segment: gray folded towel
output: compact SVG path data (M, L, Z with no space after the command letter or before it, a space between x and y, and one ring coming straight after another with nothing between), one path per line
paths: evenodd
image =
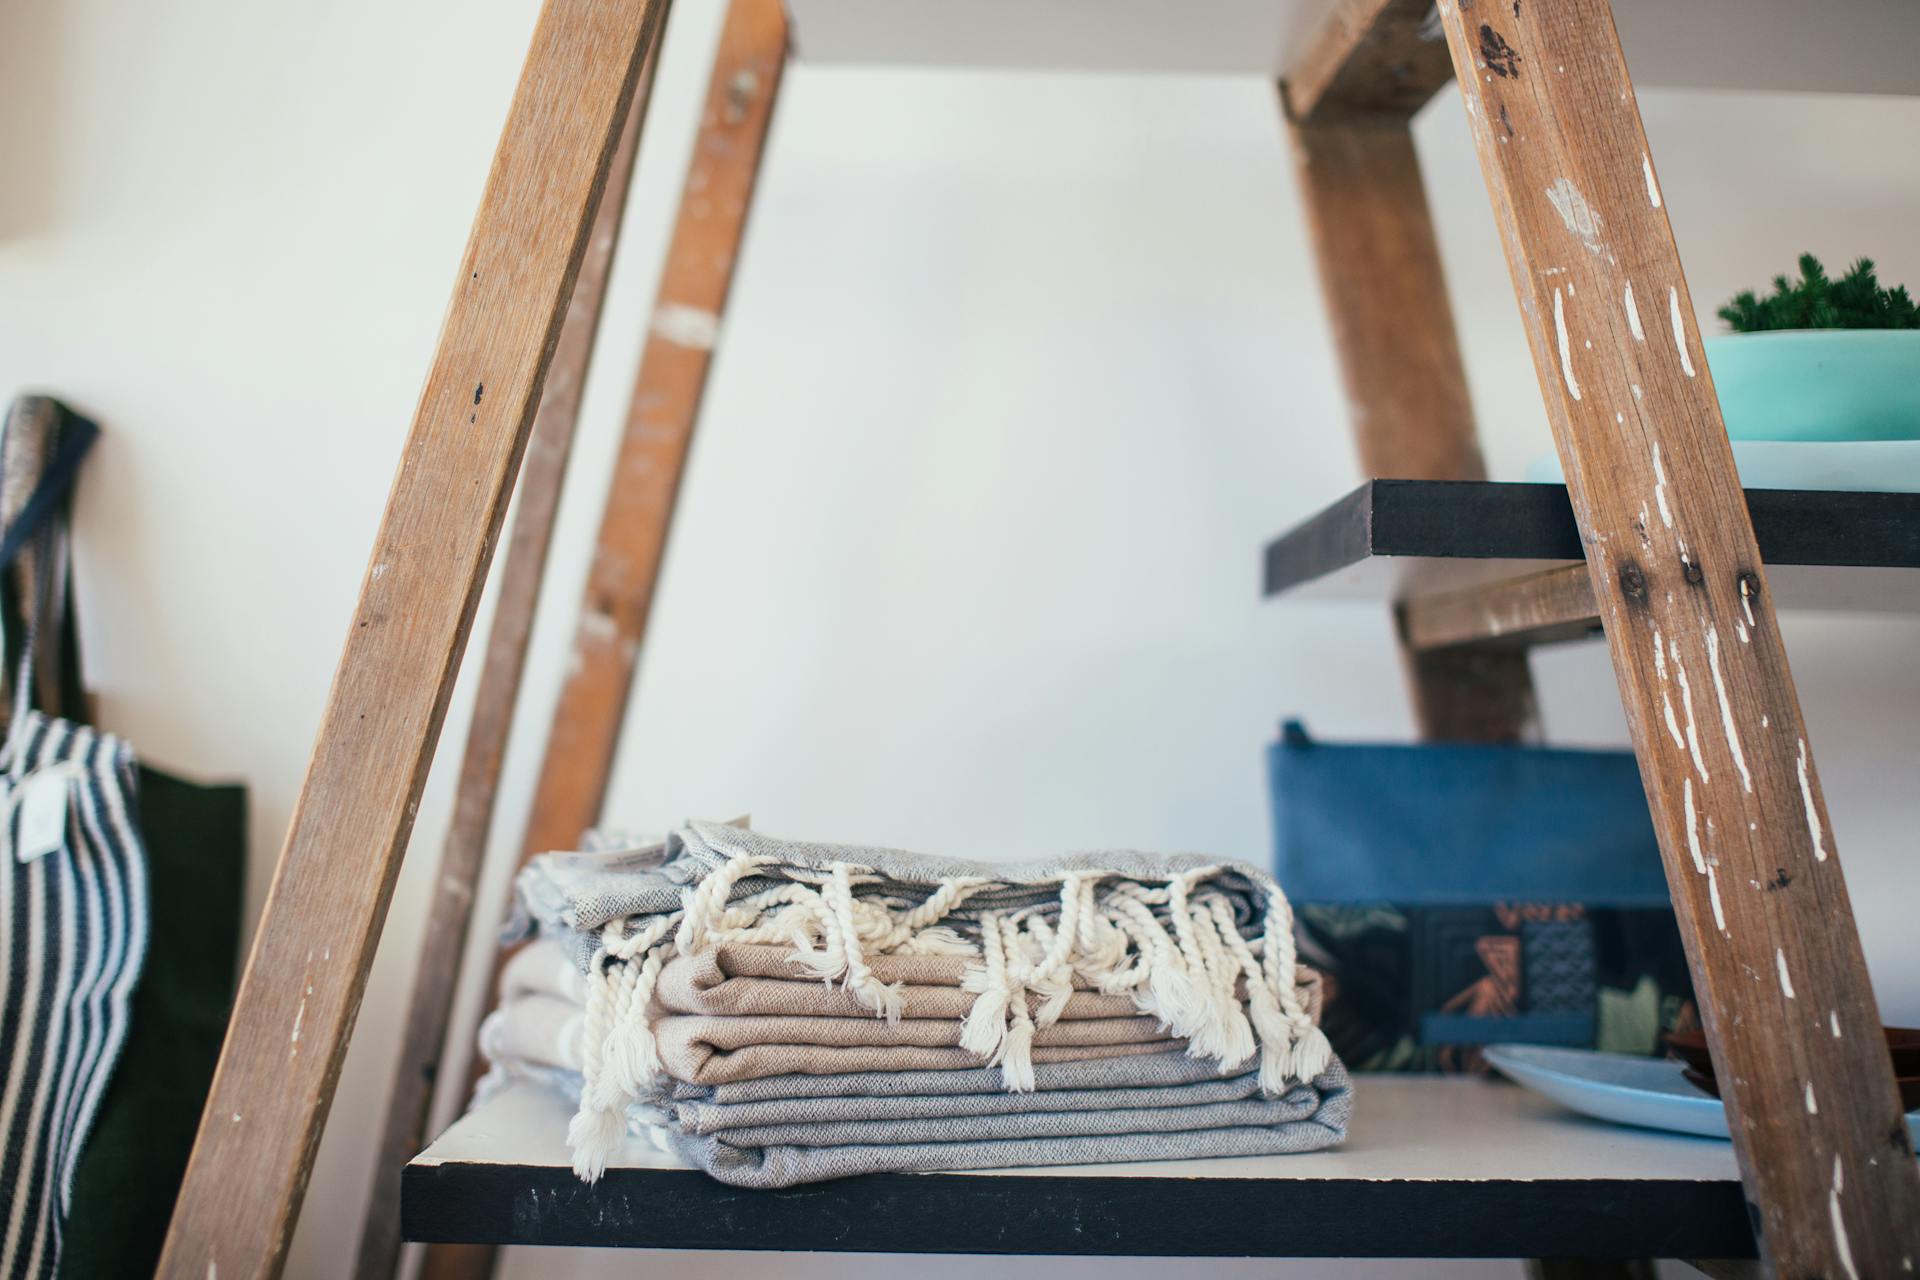
M743 1148L715 1134L681 1134L675 1144L701 1167L739 1185L776 1185L859 1172L1179 1157L1205 1153L1212 1138L1236 1151L1300 1150L1339 1140L1350 1104L1345 1078L1313 1016L1311 984L1301 985L1287 900L1265 871L1243 864L1125 852L1084 854L1025 864L980 863L880 849L779 841L736 826L693 822L656 848L538 858L519 878L519 903L547 934L565 939L586 976L580 1109L568 1134L582 1178L596 1179L634 1104L681 1083L720 1083L685 1068L656 1041L663 969L673 957L704 957L723 947L784 947L797 972L832 985L887 1026L869 1039L897 1050L927 1039L929 1027L902 1021L908 986L872 962L880 957L962 957L961 987L969 995L956 1046L995 1066L1003 1091L1038 1092L1040 1075L1061 1052L1048 1042L1093 1028L1061 1018L1078 991L1129 998L1142 1030L1127 1037L1139 1057L1166 1057L1153 1043L1179 1044L1222 1076L1252 1073L1263 1100L1253 1098L1105 1109L1139 1114L1104 1125L1035 1104L1020 1111L967 1113L963 1106L890 1121L793 1119ZM765 1024L769 1045L793 1040L785 1019L718 1014L736 1052L760 1046L752 1023ZM830 1075L869 1064L813 1064L813 1074ZM876 1142L875 1124L899 1123L894 1142ZM770 1070L804 1071L780 1055L768 1055ZM806 1124L866 1127L793 1131Z

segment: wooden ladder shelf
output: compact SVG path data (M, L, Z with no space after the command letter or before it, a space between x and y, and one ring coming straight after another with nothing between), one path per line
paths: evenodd
M1431 739L1517 740L1535 719L1527 646L1597 629L1606 637L1733 1128L1732 1152L1645 1133L1592 1136L1519 1093L1461 1079L1367 1081L1352 1150L1291 1157L1016 1174L870 1178L760 1197L752 1214L710 1212L741 1195L661 1158L623 1161L594 1189L570 1181L554 1102L511 1089L400 1171L420 1143L575 417L596 329L667 0L545 0L418 406L249 962L160 1269L171 1278L271 1276L280 1270L515 477L526 472L361 1256L360 1274L391 1272L402 1231L470 1246L430 1257L428 1275L486 1274L492 1243L587 1243L720 1248L1212 1254L1743 1256L1779 1276L1893 1277L1920 1261L1920 1188L1825 804L1776 617L1776 598L1911 595L1920 565L1920 502L1895 495L1743 494L1608 0L1439 0L1440 40L1428 0L1343 0L1281 89L1365 473L1378 479L1268 548L1268 589L1369 584L1396 605L1419 727ZM581 614L574 670L551 728L526 850L564 847L597 818L788 47L780 0L732 0ZM1409 122L1449 80L1460 86L1567 486L1488 485ZM1041 1211L988 1225L982 1210L1011 1176ZM1145 1220L1213 1225L1145 1234ZM515 1212L526 1193L552 1212Z

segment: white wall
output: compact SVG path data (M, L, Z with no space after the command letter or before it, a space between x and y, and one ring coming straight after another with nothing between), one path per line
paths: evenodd
M1256 558L1265 539L1355 482L1336 375L1270 90L1258 81L825 70L791 75L614 786L611 819L636 826L750 810L765 830L1007 856L1112 843L1262 857L1267 836L1259 750L1280 715L1301 711L1326 736L1404 735L1409 727L1381 609L1261 603ZM256 910L300 776L370 541L535 8L534 0L470 0L458 6L351 0L314 5L19 0L0 8L0 393L46 388L99 417L107 431L81 491L79 569L87 664L105 722L172 767L252 784ZM1696 297L1706 304L1784 268L1802 247L1838 261L1869 251L1892 277L1919 282L1920 102L1648 93L1642 103ZM1786 628L1885 1015L1920 1021L1911 774L1920 738L1920 624L1910 620L1791 617ZM720 10L715 0L680 0L626 232L509 775L498 852L510 855L520 824ZM1548 444L1531 369L1460 113L1445 101L1419 127L1489 459L1509 479ZM452 770L434 774L296 1241L291 1275L345 1275ZM1538 664L1553 737L1617 743L1625 735L1600 648L1545 654ZM732 1254L689 1264L698 1275L748 1274L767 1261ZM521 1257L518 1274L542 1274L566 1259ZM1225 1262L1190 1268L1220 1278L1254 1272ZM464 733L465 687L447 741Z

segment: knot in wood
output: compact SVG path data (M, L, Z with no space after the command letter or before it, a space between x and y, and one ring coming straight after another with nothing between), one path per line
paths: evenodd
M1623 593L1631 600L1643 603L1647 600L1647 586L1645 577L1641 569L1634 563L1630 561L1622 566L1618 578Z

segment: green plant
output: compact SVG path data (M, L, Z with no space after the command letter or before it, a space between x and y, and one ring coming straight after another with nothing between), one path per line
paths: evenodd
M1760 299L1750 290L1737 295L1717 312L1737 333L1793 329L1920 329L1920 313L1905 287L1880 288L1872 261L1862 257L1838 280L1830 279L1818 259L1807 253L1799 258L1801 279L1793 282L1785 275L1774 277L1774 294Z

